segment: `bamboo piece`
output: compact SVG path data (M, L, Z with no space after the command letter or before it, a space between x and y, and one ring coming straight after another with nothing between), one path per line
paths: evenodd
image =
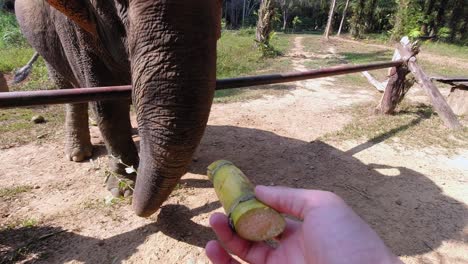
M284 230L286 223L284 218L278 212L257 200L254 193L254 187L247 177L231 162L224 160L220 160L211 164L208 168L208 176L223 207L230 220L231 226L239 236L247 240L254 241L263 241L271 239L281 234Z

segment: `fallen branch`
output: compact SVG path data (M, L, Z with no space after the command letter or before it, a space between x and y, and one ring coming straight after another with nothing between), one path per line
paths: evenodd
M385 82L380 82L371 75L368 71L363 71L362 74L369 82L371 84L379 91L382 92L384 92L386 87L388 83L388 80L384 81Z

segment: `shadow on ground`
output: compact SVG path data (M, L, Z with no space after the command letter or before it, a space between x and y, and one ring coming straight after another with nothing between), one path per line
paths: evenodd
M191 221L194 216L215 210L221 206L218 202L213 202L191 210L183 205L168 204L162 207L155 223L146 225L125 233L105 239L99 239L80 235L60 227L49 226L25 227L0 231L0 264L20 262L26 263L51 262L63 263L74 260L86 263L120 263L134 254L139 246L151 235L160 232L179 241L203 248L208 240L216 238L209 228ZM55 254L53 260L49 257Z
M380 141L376 139L355 147L348 153L335 148L321 141L306 142L277 135L267 131L229 126L209 126L200 149L199 162L192 164L192 173L205 174L206 166L211 162L218 159L229 159L239 167L257 184L270 184L290 186L298 188L319 189L331 191L343 197L383 238L396 254L409 256L426 253L439 246L446 240L466 241L468 236L462 232L468 221L468 207L462 203L443 194L442 190L426 176L416 171L403 167L391 167L381 164L364 164L353 155ZM204 184L196 180L193 185L209 189L209 183ZM395 131L389 131L390 136Z
M349 154L320 141L307 142L277 135L271 132L254 129L229 126L209 126L199 150L198 161L192 164L190 172L204 175L208 164L219 159L227 159L232 161L239 167L257 184L271 184L302 188L320 189L335 192L346 200L380 235L396 254L410 256L429 252L441 245L444 240L466 241L467 237L462 231L467 223L468 208L463 204L443 194L442 190L426 176L405 167L391 167L381 164L365 164L352 156L368 146L360 147L356 146ZM183 205L167 204L162 208L156 222L122 234L102 240L78 235L71 231L64 231L59 227L49 227L45 226L29 228L11 229L0 231L0 252L5 260L14 258L21 259L24 251L47 257L54 254L54 259L60 259L60 252L67 252L68 259L61 259L62 262L76 260L86 263L100 263L114 260L119 263L133 255L149 235L161 232L179 241L202 248L206 242L214 237L211 230L191 220L196 215L212 211L219 207L219 203L213 202L199 208L190 209ZM212 188L208 181L187 178L182 183L194 188ZM48 234L54 234L43 239L38 239ZM89 258L92 251L93 259Z

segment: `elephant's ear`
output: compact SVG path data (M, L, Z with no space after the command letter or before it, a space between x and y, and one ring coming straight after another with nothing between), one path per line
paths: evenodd
M50 5L62 13L67 17L80 26L81 28L94 35L97 35L97 29L96 20L94 15L90 7L89 1L77 0L46 0Z

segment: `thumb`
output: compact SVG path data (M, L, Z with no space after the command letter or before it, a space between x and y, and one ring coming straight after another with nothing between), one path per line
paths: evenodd
M295 217L301 220L303 220L307 212L315 207L320 206L319 202L320 198L325 192L319 191L300 189L296 189L285 187L279 187L256 186L255 190L256 198L273 208L279 212Z

